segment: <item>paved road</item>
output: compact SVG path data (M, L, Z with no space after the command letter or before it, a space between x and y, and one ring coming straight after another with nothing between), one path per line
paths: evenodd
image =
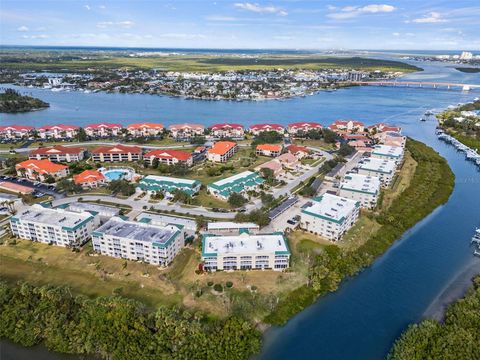
M65 195L61 193L58 192L54 189L49 188L49 186L54 186L52 185L47 185L42 183L34 186L34 182L26 179L19 179L10 177L7 180L5 176L0 176L0 182L4 181L13 183L29 187L33 189L37 192L40 192L51 196L55 198L53 199L59 199L65 197ZM19 181L22 180L24 181Z

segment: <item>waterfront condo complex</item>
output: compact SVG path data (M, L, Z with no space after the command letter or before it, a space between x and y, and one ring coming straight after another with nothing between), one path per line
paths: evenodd
M110 146L103 146L95 148L91 152L92 160L96 162L128 162L137 161L142 159L142 149L137 146L128 146L120 144Z
M282 233L262 234L251 235L247 230L237 235L204 235L202 242L202 257L205 269L213 271L220 270L272 269L278 271L284 270L289 267L290 253L287 240Z
M250 171L246 171L223 179L208 185L207 189L209 193L224 200L228 200L228 199L232 193L245 194L248 190L257 191L260 185L264 183L264 179L259 176L258 173Z
M369 176L375 176L379 178L382 184L382 186L387 187L389 186L394 176L396 168L396 164L394 161L372 157L362 160L359 164L358 169L358 173Z
M375 145L370 155L374 158L383 159L394 161L398 165L403 161L404 153L404 148L399 146L379 145Z
M376 206L380 192L381 181L378 177L364 175L351 173L345 176L339 187L338 195L342 197L351 199L360 202L362 207L370 209L374 208Z
M345 232L353 226L359 216L360 202L327 193L312 200L310 205L301 210L301 227L305 230L321 236L327 239L334 241L340 240Z
M82 147L70 147L59 145L55 145L50 147L40 147L37 149L30 151L29 155L29 159L34 159L38 160L47 159L54 162L77 162L83 160L85 156L86 149Z
M185 151L177 150L171 150L167 149L165 150L159 149L147 152L143 157L145 161L152 165L153 165L156 159L158 162L158 164L173 165L183 165L189 167L193 165L193 158L191 153Z
M184 192L191 196L195 195L200 190L201 184L199 181L179 178L152 175L148 175L140 180L138 187L140 190L149 192L150 193L164 192L167 197L172 197L175 191L179 190Z
M39 180L43 182L50 176L53 178L62 178L66 177L69 173L69 168L65 165L54 163L47 159L41 160L26 160L19 163L15 165L16 172L19 177L27 178L33 180Z
M24 239L55 245L66 247L79 247L89 240L93 230L99 223L99 218L92 213L86 211L80 212L72 212L62 209L56 209L46 208L40 205L34 205L9 218L12 232L15 236Z
M178 124L170 125L169 129L173 138L177 140L187 140L192 138L192 137L204 135L205 126L200 124L186 123L182 124Z
M265 132L269 132L274 131L284 135L285 129L282 125L276 124L257 124L255 125L250 126L250 131L254 136L258 136L260 133Z
M225 162L235 154L238 148L237 143L230 141L217 141L207 152L207 159L213 162Z
M125 221L118 217L113 217L93 232L92 237L93 247L95 251L107 256L145 262L155 265L167 266L184 246L185 238L183 228L179 225L173 225L159 226L148 224L143 222Z
M164 128L162 124L146 122L144 123L131 124L127 126L127 130L128 134L134 137L147 137L156 136L162 133Z

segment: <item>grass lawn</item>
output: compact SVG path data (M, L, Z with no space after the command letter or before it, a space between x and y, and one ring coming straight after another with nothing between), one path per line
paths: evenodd
M480 148L480 138L476 137L473 134L472 136L464 134L465 133L460 133L449 128L447 132L452 136L465 145L473 149L475 149L479 150Z
M121 208L122 209L130 211L132 210L132 207L130 206L129 205L116 203L102 200L98 201L83 201L83 200L80 202L88 203L104 205Z
M337 242L338 246L339 246L349 251L353 251L354 250L366 242L373 234L377 232L381 225L376 222L376 221L369 218L364 214L362 214L352 228L349 229L342 239Z
M214 196L207 193L206 189L201 189L200 191L193 199L192 205L208 207L208 208L231 209L231 207L229 203L215 197Z
M306 146L316 147L325 150L335 150L335 144L327 143L321 139L317 140L307 139L296 139L292 142L297 145Z

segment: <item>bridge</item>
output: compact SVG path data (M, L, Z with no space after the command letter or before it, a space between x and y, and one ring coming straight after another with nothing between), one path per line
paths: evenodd
M468 91L474 89L480 89L480 84L465 84L459 83L437 82L431 82L409 81L355 81L351 83L353 84L363 86L382 86L405 87L432 88L444 88L448 89L457 88L461 88L462 91Z

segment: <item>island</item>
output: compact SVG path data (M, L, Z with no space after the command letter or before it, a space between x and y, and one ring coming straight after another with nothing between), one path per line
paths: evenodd
M6 89L4 92L0 93L0 113L12 113L33 111L48 108L49 104L37 98L21 94L13 89Z
M476 73L480 72L480 68L478 67L456 67L455 69L458 71L466 73Z

